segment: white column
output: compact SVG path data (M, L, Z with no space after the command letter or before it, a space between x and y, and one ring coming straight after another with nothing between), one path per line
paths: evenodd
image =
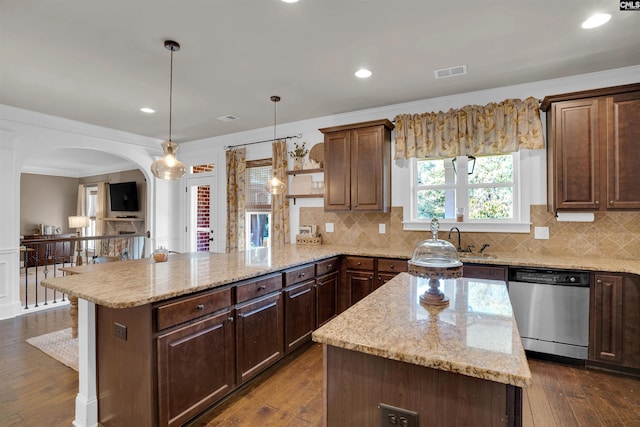
M96 362L96 309L95 304L82 299L78 299L78 327L79 349L79 391L76 397L75 419L73 425L77 427L89 427L98 426L98 406L96 380L97 375Z

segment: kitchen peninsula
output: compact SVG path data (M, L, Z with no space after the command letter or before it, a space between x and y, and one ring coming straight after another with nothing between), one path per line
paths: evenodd
M260 249L228 254L193 253L171 255L168 262L155 263L150 259L91 265L70 268L74 274L44 281L43 285L79 298L80 370L75 425L121 425L136 419L135 425L176 425L190 419L246 382L311 336L311 331L336 314L318 301L339 301L342 295L335 276L345 268L344 256L408 259L412 248L383 248L327 245L315 246L287 245L283 248ZM546 265L559 268L569 267L640 274L640 265L637 261L578 259L506 254L481 262L499 265ZM456 376L482 379L516 388L526 385L526 374L480 364L477 370L490 377L471 375L462 362L454 362L446 370L465 374ZM468 316L465 331L469 346L477 345L479 317L469 314L454 315L456 327ZM187 360L189 351L208 356L180 364L180 360ZM453 314L446 310L438 315L438 319L450 324ZM499 323L501 332L512 326L507 314ZM450 305L452 310L469 296L454 297ZM289 319L296 319L295 325L307 325L308 329L288 328ZM185 376L180 369L194 366L193 376ZM204 381L208 386L200 390L194 386L196 381ZM312 309L296 310L302 300ZM408 280L401 275L390 289ZM309 319L308 312L323 313L321 317ZM258 342L259 351L252 349L247 342ZM175 364L177 375L163 367ZM425 311L421 316L427 323L430 318ZM203 349L215 348L220 351L206 353ZM473 304L478 313L484 305ZM270 332L254 333L259 328Z

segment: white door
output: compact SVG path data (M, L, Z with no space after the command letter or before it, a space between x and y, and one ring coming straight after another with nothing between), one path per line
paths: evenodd
M216 245L214 229L215 225L214 207L215 199L215 177L214 175L196 177L187 179L187 189L186 193L187 201L187 224L186 228L187 236L187 243L189 252L201 252L203 251L214 252Z

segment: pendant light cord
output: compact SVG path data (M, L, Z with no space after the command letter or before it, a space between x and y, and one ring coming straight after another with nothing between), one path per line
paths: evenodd
M173 61L174 49L172 48L169 50L171 51L170 58L170 98L169 131L169 141L172 141L172 98L173 76Z

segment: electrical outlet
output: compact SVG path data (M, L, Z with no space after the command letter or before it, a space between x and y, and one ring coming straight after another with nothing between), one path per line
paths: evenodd
M380 412L380 426L383 427L395 426L402 427L418 427L418 413L416 412L381 403L379 404Z
M127 341L127 326L116 322L114 322L114 327L115 325L114 332L115 336L125 341Z
M334 223L325 223L325 232L329 233L333 233L334 231Z
M549 227L534 227L534 238L537 239L549 239Z
M386 232L386 224L382 223L380 223L379 226L379 234L385 234Z

